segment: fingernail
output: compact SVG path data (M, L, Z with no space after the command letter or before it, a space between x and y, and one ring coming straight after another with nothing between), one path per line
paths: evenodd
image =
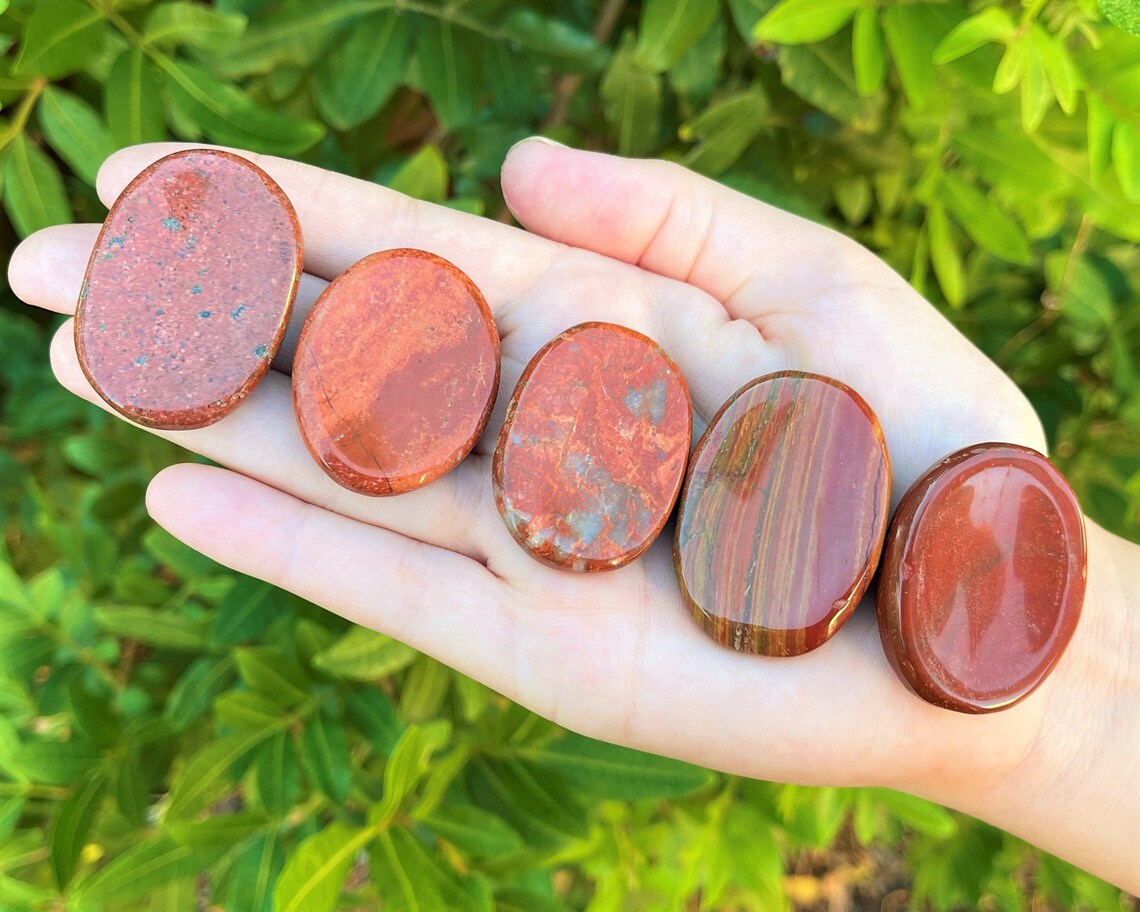
M530 142L540 143L553 148L568 148L568 147L549 138L541 135L534 135L518 141L509 149L506 157L509 157L518 147Z

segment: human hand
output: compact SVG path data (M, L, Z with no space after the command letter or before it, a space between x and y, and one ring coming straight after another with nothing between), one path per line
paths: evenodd
M512 150L503 168L503 194L527 232L406 198L375 185L279 159L248 156L276 179L294 203L305 233L305 272L288 338L265 381L235 413L207 429L162 434L230 468L178 465L159 474L149 487L148 506L159 523L190 545L239 571L268 580L356 621L391 634L577 732L749 776L802 783L891 786L943 801L1011 827L1107 877L1129 877L1127 859L1105 860L1104 850L1025 817L1036 794L1122 723L1099 709L1118 705L1120 680L1137 687L1126 652L1106 659L1098 643L1138 643L1140 631L1103 591L1114 584L1111 537L1090 527L1090 580L1084 619L1052 677L1025 702L993 716L967 717L931 707L907 691L886 663L869 603L820 649L792 660L740 655L711 642L688 616L675 583L668 532L638 562L612 573L579 576L549 569L522 553L502 524L493 500L489 465L510 392L531 355L558 332L587 319L621 323L655 338L686 373L700 430L726 398L749 379L772 371L795 368L830 375L856 388L881 418L894 466L894 501L932 462L967 444L1000 439L1044 450L1041 425L1017 388L894 272L852 240L664 163L630 161L528 141ZM311 460L295 428L288 374L299 326L326 282L370 251L419 246L451 260L475 280L494 311L502 339L502 394L477 449L456 471L419 491L386 500L361 497L336 486ZM24 242L9 267L12 286L30 304L72 312L98 225L49 228ZM108 206L141 168L179 147L156 145L123 150L104 164L99 194ZM101 406L77 364L69 322L52 345L55 370L63 385Z

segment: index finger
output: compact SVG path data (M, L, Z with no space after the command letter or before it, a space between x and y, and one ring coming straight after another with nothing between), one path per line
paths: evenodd
M561 250L561 245L495 221L415 199L374 183L290 160L228 148L261 168L280 185L296 210L303 229L306 272L330 280L367 254L394 247L419 247L448 259L469 275L478 284L492 306L515 298L528 288ZM101 200L109 207L136 175L159 158L188 148L223 148L181 143L157 143L128 147L110 156L100 169L96 186Z

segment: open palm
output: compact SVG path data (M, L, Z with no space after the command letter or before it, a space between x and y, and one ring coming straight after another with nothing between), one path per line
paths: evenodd
M929 464L965 444L998 439L1044 448L1040 423L1013 384L876 257L833 231L764 205L667 163L629 161L531 141L514 148L503 168L504 196L527 231L412 200L375 185L284 160L248 155L277 180L296 206L305 233L305 273L288 338L266 380L237 411L213 427L165 435L229 468L181 465L162 472L149 488L149 510L172 533L213 558L407 642L567 727L589 735L757 777L809 783L891 785L935 797L951 795L962 781L984 790L1011 773L1050 718L1062 718L1066 691L1085 688L1094 631L1085 623L1054 677L1023 705L988 718L964 717L928 706L906 691L883 659L871 605L864 605L832 641L800 659L775 659L736 654L710 641L687 616L673 575L670 529L640 561L609 574L574 575L543 567L519 549L497 515L492 493L491 457L509 395L525 364L544 343L571 325L592 319L621 323L655 338L683 370L690 384L699 431L728 396L751 378L780 369L801 369L835 376L863 394L884 425L895 472L894 502ZM502 394L477 449L455 472L419 491L386 500L359 496L337 486L311 461L295 425L288 374L299 325L326 283L365 254L390 247L422 247L455 262L482 287L502 336ZM11 285L29 303L64 312L72 310L98 225L51 228L30 238L12 259ZM135 173L176 146L158 145L125 149L103 165L99 193L109 205ZM69 322L54 342L53 361L62 384L101 405L77 365Z

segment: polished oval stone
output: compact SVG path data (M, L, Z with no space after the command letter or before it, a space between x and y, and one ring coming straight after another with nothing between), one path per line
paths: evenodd
M630 329L607 323L584 323L567 330L543 347L524 370L510 403L494 457L493 480L497 505L511 534L529 554L548 565L574 571L610 570L630 563L650 546L666 522L680 490L691 439L692 411L687 385L678 367L653 340Z
M397 248L373 254L352 265L324 290L302 328L293 370L294 405L302 434L313 457L334 480L353 491L370 495L395 495L419 488L451 470L471 451L486 425L497 392L500 366L499 336L489 307L472 280L453 264L427 251Z
M888 520L891 467L881 428L869 406L849 387L823 376L789 371L762 376L734 394L712 420L693 455L677 521L674 558L680 589L695 619L714 640L741 651L777 656L799 655L820 646L847 620L867 587L878 562Z
M302 233L292 206L276 183L254 164L227 152L199 149L175 153L150 165L125 188L106 218L91 257L77 308L75 340L80 365L96 390L119 413L140 424L159 429L192 429L213 423L235 408L265 374L285 332L302 266Z
M888 536L878 594L878 615L881 636L890 662L916 693L933 704L967 713L989 712L1009 707L1030 694L1049 674L1073 635L1081 610L1085 585L1086 555L1083 518L1076 497L1057 469L1037 451L1010 444L982 444L957 451L931 468L910 488L898 508Z

